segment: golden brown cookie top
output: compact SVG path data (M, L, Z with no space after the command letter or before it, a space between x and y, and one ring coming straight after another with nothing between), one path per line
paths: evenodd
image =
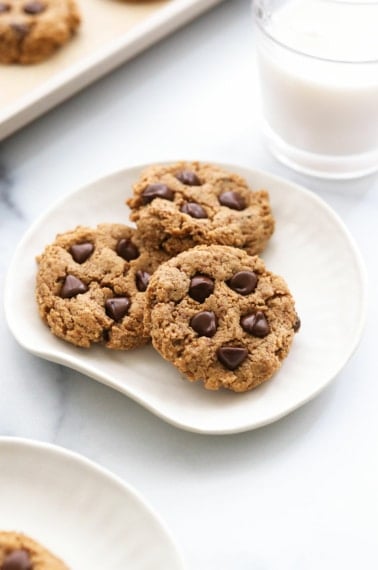
M147 293L148 301L146 321L151 330L151 336L154 347L192 381L202 380L207 389L218 389L222 387L239 392L250 390L270 378L287 355L295 332L298 328L298 320L292 296L284 280L279 276L267 270L262 260L257 256L250 256L240 249L224 246L199 246L177 256L161 265L151 279Z
M229 172L218 166L196 162L181 162L173 164L148 167L134 186L134 195L127 202L131 209L131 219L136 222L143 240L151 247L162 248L173 255L199 244L216 244L229 245L242 248L252 255L263 250L274 229L274 222L270 207L268 193L264 190L252 191L245 180L237 174Z
M59 559L40 544L26 535L16 532L4 531L0 531L0 570L68 570L68 567Z
M0 0L0 63L21 63L26 64L38 62L44 60L70 39L77 29L80 23L80 17L75 0Z
M149 341L149 335L143 331L143 316L145 305L145 292L151 275L162 261L167 260L167 254L155 251L151 253L144 248L137 233L133 228L120 224L101 224L96 228L78 227L74 230L58 235L54 243L48 246L38 259L39 266L37 278L36 294L40 315L55 335L78 346L88 347L93 343L103 343L109 348L126 350L144 344Z

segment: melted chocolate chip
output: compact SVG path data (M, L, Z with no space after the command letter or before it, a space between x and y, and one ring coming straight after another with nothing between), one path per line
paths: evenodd
M240 323L244 331L256 337L263 338L270 333L270 328L267 320L265 314L261 311L256 311L255 313L251 313L242 317Z
M181 182L186 185L191 186L200 186L201 182L196 173L195 173L191 171L185 170L176 174L176 178Z
M190 297L197 301L201 303L213 292L214 288L214 281L210 278L206 276L202 275L195 275L190 282L189 293Z
M244 210L246 207L246 203L245 199L241 195L236 192L232 191L226 191L221 194L218 198L220 204L234 210Z
M208 217L207 213L202 206L194 202L188 202L183 204L180 210L182 212L189 215L194 218L206 218Z
M247 295L254 291L257 285L257 276L254 272L250 271L240 271L235 274L228 282L228 286L233 290L238 293L242 295Z
M193 316L190 321L190 325L198 334L200 336L212 337L216 333L217 327L217 318L214 312L208 311L202 311Z
M75 275L68 274L66 277L61 290L60 295L63 298L71 298L79 294L85 293L89 288L79 279L74 276Z
M130 261L139 257L140 253L138 249L132 241L128 239L123 238L118 241L116 248L116 251L119 256L128 261Z
M161 183L157 183L155 184L151 184L146 187L142 193L141 197L142 199L142 204L148 204L156 198L160 198L171 201L173 200L174 194L172 190L166 185Z
M87 260L94 251L94 245L89 242L84 242L86 243L75 244L70 247L70 252L73 258L77 263L81 264Z
M232 370L236 369L248 356L248 351L242 347L238 347L224 346L217 349L217 355L218 359L227 369Z
M21 38L26 36L29 33L30 29L28 25L23 23L19 23L15 22L17 23L11 23L10 26L14 31L18 33Z
M7 3L0 2L0 14L3 13L9 12L11 10L11 6Z
M142 270L138 270L136 273L136 283L137 289L141 292L143 292L147 289L151 275L147 272Z
M1 570L32 570L32 566L31 561L29 555L27 551L22 549L17 549L6 555L1 567Z
M301 326L301 321L299 317L297 316L296 320L293 326L293 328L294 332L298 332Z
M108 316L116 321L121 321L124 316L128 313L129 308L131 304L129 298L125 297L118 297L114 298L106 299L105 306L106 312Z
M27 2L23 7L24 12L28 14L33 15L41 13L46 10L46 6L44 3L37 1L33 1L31 2Z

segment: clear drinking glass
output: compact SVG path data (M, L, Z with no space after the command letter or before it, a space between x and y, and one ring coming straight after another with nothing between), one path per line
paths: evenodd
M378 170L378 2L355 2L324 0L254 0L253 4L259 73L261 86L263 122L264 135L269 148L278 159L295 169L316 176L339 179L358 177Z

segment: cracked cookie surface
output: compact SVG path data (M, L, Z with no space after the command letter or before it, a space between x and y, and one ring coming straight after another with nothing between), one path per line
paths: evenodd
M60 47L69 41L76 31L80 23L80 17L75 0L0 0L0 63L16 63L27 64L36 63L47 58Z
M166 166L152 166L145 170L134 187L134 195L127 202L131 209L131 218L136 224L144 242L153 248L164 248L171 256L200 244L210 245L215 244L234 246L244 249L250 254L256 254L263 250L274 230L274 221L270 206L268 192L264 190L252 191L244 179L217 166L196 162L181 162Z
M145 292L150 276L163 261L167 260L167 255L158 251L149 252L142 246L137 232L133 228L119 224L101 224L95 229L79 226L75 230L58 235L54 243L48 246L38 259L39 268L37 276L36 295L40 315L56 336L78 346L88 347L93 343L104 343L107 348L125 350L145 344L149 341L149 335L143 327L143 317L145 306Z
M0 531L0 566L1 570L68 570L68 567L59 559L37 542L25 535L21 533Z
M182 253L161 265L151 279L147 293L146 325L151 331L152 343L165 359L169 360L191 381L203 380L205 388L213 390L224 388L239 392L250 390L269 379L280 366L289 351L295 333L299 327L299 320L295 310L293 298L284 280L266 269L262 260L257 256L250 256L240 249L224 246L198 246L193 249Z

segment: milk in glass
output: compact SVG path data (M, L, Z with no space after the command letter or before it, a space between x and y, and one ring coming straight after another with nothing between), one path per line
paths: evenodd
M366 173L378 169L378 2L345 2L318 0L290 0L286 2L256 2L258 25L258 55L266 133L274 152L290 164L311 173L342 178Z

